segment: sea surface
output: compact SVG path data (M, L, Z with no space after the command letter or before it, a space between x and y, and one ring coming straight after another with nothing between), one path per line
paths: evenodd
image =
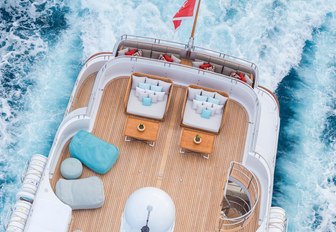
M289 219L289 231L336 231L336 0L204 0L201 7L195 41L196 45L217 50L253 61L259 66L261 84L275 92L281 104L281 126L274 186L273 205L283 207L287 211ZM20 177L27 161L35 152L48 155L56 130L62 119L77 75L84 62L91 54L101 51L110 51L121 34L133 34L187 42L192 22L186 20L177 32L173 31L171 19L182 4L184 0L108 0L104 1L74 0L0 0L0 220L0 231L4 231L3 226L6 214L15 201L15 196L20 186Z

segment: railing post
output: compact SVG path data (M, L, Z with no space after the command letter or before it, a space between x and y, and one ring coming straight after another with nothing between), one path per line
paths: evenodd
M248 190L253 179L253 176L251 176L248 184L247 188Z

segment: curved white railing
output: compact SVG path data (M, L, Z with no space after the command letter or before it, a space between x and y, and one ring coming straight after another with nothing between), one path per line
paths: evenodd
M82 68L78 75L71 95L68 104L65 114L65 117L69 112L70 114L71 106L72 104L78 88L88 76L95 72L99 71L103 64L113 59L115 55L111 54L99 53L90 57L86 62Z
M130 39L135 39L150 43L159 44L170 45L179 47L184 49L188 47L188 45L180 42L171 41L163 39L159 39L151 37L147 37L141 36L131 35L125 34L123 35L122 35L119 42L122 41Z
M256 176L246 167L240 163L232 161L228 172L227 181L231 180L240 185L243 186L249 199L250 207L249 211L244 214L240 216L231 218L226 216L225 214L221 214L220 219L221 221L219 227L219 231L230 229L234 229L238 228L239 229L245 227L249 223L248 219L252 216L255 211L259 201L260 195L260 189L258 180ZM228 181L225 186L224 194L226 196L228 185Z
M169 45L181 48L187 49L189 45L179 42L172 41L161 39L156 39L158 38L140 36L123 34L125 35L122 35L120 41L118 42L124 41L130 39L137 40L141 40L141 41L150 43L159 44ZM209 52L215 55L220 58L226 59L230 61L240 62L241 63L250 67L254 69L256 73L258 73L258 69L256 64L247 60L227 54L213 50L196 46L195 45L192 49L195 51L199 51L205 54L209 53Z
M61 124L55 136L54 141L49 154L47 166L49 173L50 176L53 176L57 163L58 160L64 145L79 129L89 130L90 122L90 117L87 116L87 114L79 114L77 115L73 114L68 116L69 118L66 119L66 122Z

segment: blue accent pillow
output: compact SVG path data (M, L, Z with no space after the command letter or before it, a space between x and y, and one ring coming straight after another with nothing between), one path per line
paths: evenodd
M84 165L95 172L100 174L104 174L109 171L116 162L119 155L119 151L117 147L102 140L88 132L83 130L79 130L72 139L69 146L69 150L72 157L79 159Z
M208 97L208 102L211 103L219 105L220 101L219 99Z
M152 99L149 97L143 97L142 100L142 104L145 106L151 106L152 104Z
M209 119L211 115L212 111L208 109L203 109L201 113L201 117L207 119Z
M149 90L150 88L150 84L139 82L138 87L142 89L146 89Z
M199 101L206 101L208 97L206 96L199 95L195 95L195 99Z
M151 85L150 88L152 91L158 92L162 92L163 87L161 86L159 86Z

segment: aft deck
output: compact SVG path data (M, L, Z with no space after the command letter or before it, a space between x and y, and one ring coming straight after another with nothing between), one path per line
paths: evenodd
M120 151L120 156L115 166L106 175L99 175L85 168L81 178L96 175L101 177L104 183L105 193L105 203L102 208L93 210L83 210L73 211L73 219L71 231L78 229L84 232L95 231L120 231L121 218L125 203L130 194L137 189L146 186L152 186L160 188L167 192L172 198L176 207L176 219L175 232L192 231L196 232L217 231L220 213L220 204L222 200L227 171L231 160L241 162L247 133L248 117L244 108L237 102L231 101L224 123L224 127L215 139L213 153L208 160L199 155L189 154L180 154L179 140L181 131L181 112L185 87L178 86L174 87L171 101L167 116L161 124L155 147L151 147L142 142L125 142L123 132L127 116L125 112L123 98L128 84L125 76L112 81L105 87L103 96L92 133L104 140L117 146ZM84 84L78 91L74 108L78 108L77 104L80 102L80 107L84 107L90 97L91 84ZM245 230L246 231L257 231L257 214ZM60 177L59 165L51 182L53 187ZM69 156L68 145L64 147L61 160Z
M94 83L96 79L97 73L98 72L95 72L85 79L83 83L82 83L80 87L77 91L74 98L73 103L71 106L71 111L82 107L86 107L88 104L91 94Z

